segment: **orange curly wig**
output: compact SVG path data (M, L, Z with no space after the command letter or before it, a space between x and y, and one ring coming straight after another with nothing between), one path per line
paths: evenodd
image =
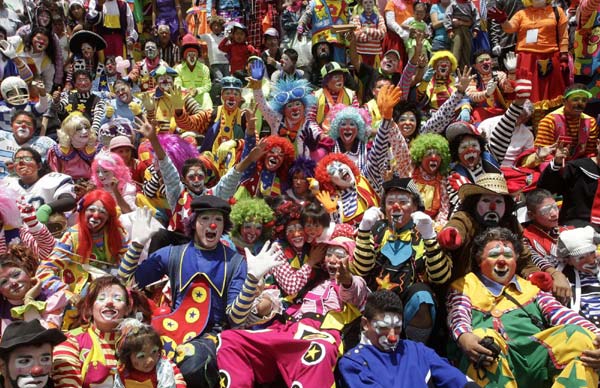
M285 156L282 164L276 173L281 177L283 176L287 177L287 173L295 159L295 150L293 144L286 138L280 137L276 135L270 135L263 140L266 144L266 152L270 152L274 147L280 147ZM260 159L259 164L261 171L264 167L264 163L266 156L266 154Z
M327 171L327 166L334 161L338 161L349 166L356 180L357 180L360 175L360 171L356 165L349 157L344 154L340 153L331 153L319 161L315 169L315 178L319 183L320 189L328 192L332 194L337 191L334 185L331 181L331 178Z

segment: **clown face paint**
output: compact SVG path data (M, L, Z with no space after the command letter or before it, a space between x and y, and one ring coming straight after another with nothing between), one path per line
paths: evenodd
M452 65L450 60L446 58L441 58L434 64L435 74L437 78L445 78L449 77Z
M248 221L243 223L240 229L240 234L243 241L249 244L254 244L260 237L262 233L263 229L263 224L256 222Z
M49 42L49 38L45 35L41 33L37 33L32 39L32 44L33 52L38 53L40 53L44 51L48 46Z
M273 172L280 168L283 163L284 159L284 155L283 150L279 147L273 147L267 153L265 157L265 168L269 171Z
M86 208L85 213L85 218L89 229L91 233L97 233L102 230L108 220L109 216L108 212L101 201L97 200L98 201L93 202L90 206Z
M305 109L304 105L300 100L296 100L288 103L285 105L283 113L285 118L295 123L304 118L305 113Z
M218 211L210 210L200 213L197 217L195 227L196 227L195 236L195 242L201 247L205 249L215 249L223 233L225 222L224 215Z
M329 246L326 252L324 260L324 266L330 277L330 279L335 279L339 269L343 260L348 259L348 253L343 247L339 246Z
M399 118L397 124L399 128L402 135L406 138L410 138L414 133L416 129L417 125L417 120L415 114L409 111L403 113Z
M20 346L11 351L7 365L8 375L6 376L10 381L12 387L25 388L41 388L46 386L52 369L52 347L50 343L38 345Z
M481 273L489 279L501 284L506 285L514 276L516 269L516 259L513 245L509 242L499 241L489 241L484 248L480 265Z
M437 150L431 149L426 152L426 153L421 162L421 167L427 174L432 176L437 174L441 165L442 159Z
M299 220L289 222L285 230L287 242L291 245L296 249L299 250L303 248L305 242L305 238L304 229Z
M14 120L11 125L14 137L18 144L22 144L28 141L33 135L35 127L33 120L29 116L25 115L18 115Z
M88 144L90 135L90 128L84 122L80 122L75 132L71 138L71 144L75 149L79 149L83 148Z
M93 322L97 329L104 332L109 332L115 329L120 322L126 315L127 311L126 294L125 289L118 285L111 285L100 290L92 308Z
M358 127L355 121L350 119L345 119L340 122L339 129L339 136L342 142L345 146L350 147L356 138L358 131Z
M194 67L197 61L198 57L198 52L195 50L189 50L186 52L186 56L185 58L187 63L190 67Z
M165 75L160 75L157 80L158 85L160 89L164 92L170 93L172 89L173 85L173 78L171 75L163 74Z
M111 57L112 58L107 58L105 62L105 68L107 75L111 76L115 75L116 71L116 64L115 59Z
M205 175L204 171L203 171L202 167L198 166L192 166L187 172L184 178L184 183L188 188L190 190L195 194L200 194L204 191Z
M98 178L102 184L104 189L112 189L112 187L116 186L118 182L117 178L115 178L114 173L111 171L100 166L98 166L97 170L97 174Z
M24 150L19 152L15 155L14 162L16 166L15 171L20 178L25 179L29 181L29 178L35 178L34 181L37 180L38 171L40 167L38 165L30 152Z
M492 69L492 59L490 55L486 53L484 53L477 57L475 67L479 74L483 75L487 75L491 73Z
M391 352L395 350L398 344L400 335L402 331L402 317L399 313L386 312L386 313L377 313L372 320L368 322L365 335L372 345L385 352Z
M465 136L461 141L458 148L459 163L468 168L474 168L480 163L481 149L480 145L478 141L475 137L471 136Z
M221 94L221 98L223 103L223 105L228 112L231 112L240 106L241 102L241 91L234 89L224 89Z
M95 52L96 51L94 47L93 47L88 43L82 43L81 48L82 55L84 59L89 60L91 60L92 59Z
M32 286L31 278L23 269L16 267L4 267L0 269L0 294L10 301L22 302L27 292Z
M566 116L575 117L579 117L584 111L590 98L586 96L579 94L574 94L564 101L564 112Z
M339 189L345 189L355 186L356 179L350 167L345 164L338 161L332 161L327 167L327 172L331 178L332 183Z
M157 57L158 53L158 51L156 43L150 41L146 43L144 53L145 51L146 58L153 60Z
M416 211L416 207L413 203L411 195L406 191L395 189L391 189L385 197L385 212L386 218L390 226L399 229L408 224L411 220L411 214Z
M569 257L568 263L579 271L585 273L593 275L597 275L599 271L599 258L595 251L584 255L576 257Z
M336 94L340 92L343 89L344 85L344 76L343 72L338 71L331 74L326 86L329 91Z
M497 226L504 215L505 214L506 206L505 198L500 195L494 195L486 194L481 196L476 206L477 218L487 227Z
M131 354L130 358L131 364L135 370L144 373L149 373L153 371L159 360L161 352L159 347L152 343L145 343L140 351L135 353Z
M366 14L370 14L373 12L374 8L375 1L373 0L363 0L362 3L363 8Z
M386 74L390 74L395 73L397 69L399 64L399 59L398 57L394 52L386 54L381 61L380 65L382 72Z

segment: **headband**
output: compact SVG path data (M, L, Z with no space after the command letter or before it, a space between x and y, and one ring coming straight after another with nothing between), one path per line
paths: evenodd
M571 96L572 96L576 94L583 94L585 97L590 98L592 97L592 93L589 92L589 91L582 89L573 89L564 94L564 98L567 99Z

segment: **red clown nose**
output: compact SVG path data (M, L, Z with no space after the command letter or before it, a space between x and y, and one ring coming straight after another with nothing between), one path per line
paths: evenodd
M397 336L392 334L387 337L388 341L392 344L396 343L398 340Z
M212 229L216 229L217 227L216 223L212 223L208 226Z
M392 206L392 210L396 211L401 209L401 207L398 203L394 203Z

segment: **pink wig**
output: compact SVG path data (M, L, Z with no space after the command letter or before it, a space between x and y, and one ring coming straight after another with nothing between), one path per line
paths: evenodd
M192 158L198 158L199 154L198 150L188 142L177 135L173 134L159 134L158 137L161 145L181 176L182 172L182 168L185 161Z
M20 212L16 201L19 197L17 193L11 189L4 185L0 185L0 217L2 220L5 228L7 227L12 228L16 228L20 227L22 222Z
M125 164L122 158L118 154L102 151L96 155L91 167L92 175L92 180L97 188L102 188L102 184L98 176L98 167L102 167L102 168L112 172L114 176L118 181L118 190L122 193L126 184L132 182L132 178L130 169Z

